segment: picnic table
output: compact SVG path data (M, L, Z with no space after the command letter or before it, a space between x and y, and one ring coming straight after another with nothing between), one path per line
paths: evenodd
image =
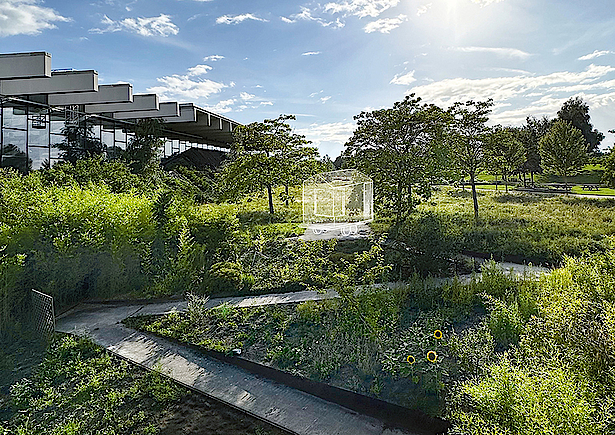
M584 190L595 191L599 191L600 187L600 185L598 184L583 184L582 189Z
M573 187L567 184L560 184L554 183L550 185L550 186L556 189L564 190L567 191L571 191L572 188Z

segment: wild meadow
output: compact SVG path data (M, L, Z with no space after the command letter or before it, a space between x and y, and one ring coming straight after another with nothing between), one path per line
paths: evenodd
M92 163L89 167L69 166L23 175L0 169L0 324L3 340L11 340L26 329L30 287L54 295L59 312L82 300L149 298L183 295L195 301L186 314L129 319L128 325L225 353L240 347L243 357L298 375L336 385L450 420L453 434L547 434L556 426L565 434L600 434L615 430L615 377L615 292L613 200L491 192L479 193L480 221L474 219L471 195L459 189L443 187L409 214L401 226L384 213L372 224L373 238L350 242L302 242L300 187L291 187L288 207L283 186L274 191L275 214L267 213L267 198L261 191L243 195L235 201L221 201L195 191L188 177L169 177L161 171L136 177L121 165ZM5 433L35 433L54 417L58 433L76 433L97 423L78 417L84 408L90 417L102 409L110 420L121 418L141 433L148 433L149 413L172 405L185 396L161 378L150 381L144 390L136 391L125 382L143 383L151 375L137 374L83 340L62 339L52 345L41 365L2 398L4 409L12 409ZM245 295L332 287L340 293L340 299L268 308L238 309L226 305L207 312L199 308L198 298L220 295ZM472 271L472 265L459 254L464 252L555 267L549 275L509 278L493 265L486 268L482 280L434 286L430 277L448 277ZM150 389L163 384L161 400Z

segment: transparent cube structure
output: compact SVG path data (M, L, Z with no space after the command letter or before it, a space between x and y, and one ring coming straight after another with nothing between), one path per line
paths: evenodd
M368 222L373 220L373 183L371 179L357 170L350 169L316 174L303 182L303 222L305 226L309 226L325 230L329 228L356 228L356 224Z

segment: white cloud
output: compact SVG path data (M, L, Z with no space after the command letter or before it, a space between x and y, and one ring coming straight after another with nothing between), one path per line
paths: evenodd
M0 37L22 34L33 35L38 34L43 30L56 28L55 22L67 22L72 20L62 16L53 9L41 6L37 0L4 0L0 2Z
M601 51L595 50L594 52L583 56L578 58L578 60L589 60L606 55L611 54L615 54L615 52L607 50Z
M411 83L416 81L416 79L414 76L415 71L414 70L410 72L402 75L398 75L396 74L392 80L391 79L390 84L407 85Z
M302 56L309 56L321 54L321 52L319 51L308 51L310 52L306 52L302 53Z
M220 55L211 55L203 58L203 61L207 62L208 61L217 61L225 58L224 56Z
M236 103L236 99L226 99L228 100L223 100L219 102L213 106L209 106L205 107L207 109L215 113L227 113L233 110L232 106Z
M498 3L505 0L473 0L471 1L478 4L482 7L484 7L494 3Z
M104 33L122 31L126 31L138 34L144 36L157 36L166 37L178 34L179 28L173 23L169 15L162 14L157 17L147 17L127 18L122 20L114 21L105 15L101 22L106 28L94 28L90 29L90 33Z
M333 97L329 96L324 96L326 97L321 97L320 100L323 104L325 103Z
M417 16L420 16L428 12L432 5L432 3L428 3L419 7L417 10Z
M258 17L250 13L245 13L247 14L242 14L234 16L224 15L216 19L216 24L237 24L247 20L251 20L264 22L268 22L268 20Z
M305 128L296 128L296 133L304 135L317 146L324 142L328 142L340 144L346 143L353 133L356 125L352 123L336 122L338 123L312 124Z
M324 90L319 90L321 91L311 93L309 96L310 98L314 98L313 97L324 92Z
M281 17L282 20L287 23L294 23L298 21L314 21L325 27L342 28L346 25L337 18L335 21L331 21L318 17L314 16L310 9L305 7L301 7L301 13L291 15L289 18L285 17Z
M147 91L158 94L162 100L170 100L171 98L188 99L188 101L193 101L200 98L207 98L214 94L221 92L223 89L232 86L213 81L208 79L198 78L198 76L205 74L213 68L207 65L197 65L188 69L185 75L176 74L162 77L156 79L161 85L148 88Z
M324 9L326 12L357 16L361 18L369 16L370 17L376 17L386 10L393 7L397 6L400 0L351 0L337 3L333 2L325 4Z
M197 65L188 69L188 76L199 76L205 74L212 69L212 67L208 65Z
M532 56L531 54L521 50L513 48L497 47L484 47L469 46L465 47L451 47L452 50L464 52L479 52L492 53L502 57L510 57L522 59L526 59Z
M393 30L400 26L403 22L407 20L407 16L402 14L395 18L386 18L377 20L369 23L364 27L364 32L369 33L375 32L377 31L381 33L388 33Z
M533 115L538 116L545 115L554 116L565 100L576 95L583 95L585 100L591 105L608 105L615 101L615 80L604 80L605 76L615 72L615 68L610 66L599 66L591 64L582 72L557 72L540 76L519 75L510 77L500 77L477 79L456 78L443 80L424 85L413 87L407 93L415 93L427 102L447 107L457 101L493 99L498 106L491 119L495 122L513 124L523 122L526 116ZM511 110L499 110L512 102L518 108Z
M250 94L246 92L241 92L240 94L240 98L245 101L251 100L255 98L255 96L254 94Z

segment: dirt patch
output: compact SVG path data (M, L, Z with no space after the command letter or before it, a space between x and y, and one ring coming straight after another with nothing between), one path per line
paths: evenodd
M180 403L172 408L169 412L159 423L160 435L179 435L183 434L198 435L234 435L238 434L261 435L287 435L288 433L269 425L241 412L223 404L205 397L196 393L192 393L182 399Z

